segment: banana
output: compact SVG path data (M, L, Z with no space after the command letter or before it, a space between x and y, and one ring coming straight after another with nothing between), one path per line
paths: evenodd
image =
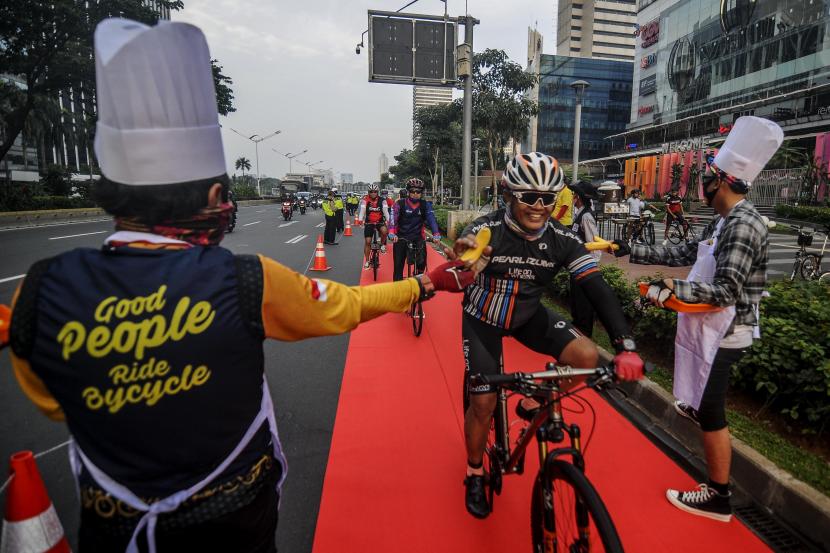
M619 246L598 236L596 236L592 242L586 242L585 245L586 249L590 251L601 250L609 250L609 248L613 250L619 249Z
M475 235L476 246L475 248L469 249L460 256L460 260L466 262L474 262L478 260L489 243L491 238L491 232L489 227L484 227Z

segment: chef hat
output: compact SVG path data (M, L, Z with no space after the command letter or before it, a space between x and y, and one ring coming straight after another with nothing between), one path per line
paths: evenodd
M155 28L128 19L112 18L103 21L97 26L94 37L95 45L98 117L95 140L95 150L103 175L112 181L128 185L154 185L178 183L206 179L226 174L226 170L209 51L205 38L200 29L190 24L175 22L160 22Z
M767 119L751 116L744 116L737 119L726 140L714 159L714 163L719 169L736 178L751 184L779 148L783 141L783 132L779 125Z

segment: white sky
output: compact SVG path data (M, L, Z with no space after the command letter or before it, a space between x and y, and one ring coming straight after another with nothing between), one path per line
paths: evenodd
M412 91L410 86L368 83L368 52L355 55L355 47L367 25L367 9L394 11L405 5L407 0L184 0L185 8L172 16L174 20L195 23L205 32L213 57L218 59L233 82L236 112L221 119L229 175L234 173L234 160L243 155L250 159L255 174L255 145L228 130L229 126L247 135L266 135L278 129L283 133L259 144L260 171L264 175L282 177L289 168L288 160L271 149L291 154L308 148L308 153L296 158L311 163L324 160L317 168L331 168L338 179L340 173L353 173L355 182L377 180L378 157L385 151L391 166L402 148L411 146ZM499 48L524 67L526 62L527 28L536 24L544 36L544 53L554 53L553 22L556 0L469 0L468 11L482 22L475 27L474 49ZM421 0L406 10L411 13L444 14L441 0ZM466 5L463 0L449 0L449 15L462 16ZM293 171L306 170L306 166L294 161ZM459 27L459 36L463 38L463 27Z

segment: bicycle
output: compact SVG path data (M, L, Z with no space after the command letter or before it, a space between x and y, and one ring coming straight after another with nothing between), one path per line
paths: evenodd
M377 225L375 225L373 231L372 238L370 244L370 260L369 258L370 265L373 271L373 277L374 281L377 281L378 271L380 264L380 254L381 244L380 237Z
M790 281L794 281L797 275L806 280L817 280L822 274L821 264L827 246L828 238L830 238L830 225L824 225L824 231L825 237L820 254L806 252L807 248L812 245L814 235L817 231L813 229L808 229L802 226L791 225L790 228L798 232L797 242L799 249L795 254L795 260L790 277Z
M646 211L640 215L640 220L631 220L623 225L623 234L628 241L632 243L636 242L648 245L654 245L655 241L655 231L653 221L652 223L653 213Z
M397 239L406 243L407 249L406 256L407 278L414 276L416 273L418 259L423 259L426 268L426 241L431 241L431 238L426 238L421 241L412 241L402 238ZM419 300L412 304L409 313L412 323L414 335L419 338L422 331L424 317L425 319L422 302Z
M503 374L503 357L501 363L502 375L465 375L464 398L466 411L470 386L489 384L497 386L497 402L484 459L489 502L492 508L494 495L500 495L505 474L523 474L526 451L534 437L537 441L540 468L534 480L531 503L531 532L534 553L584 553L602 550L615 553L624 551L620 539L609 513L597 491L584 474L585 464L583 454L590 442L590 435L583 449L580 427L575 424L566 424L563 415L562 400L588 388L599 388L614 381L614 363L598 368L575 368L548 363L544 372ZM515 446L511 451L507 410L508 390L538 400L541 406L523 418L529 423L520 430ZM573 378L587 378L584 386L568 391L560 389L559 381ZM550 451L549 446L565 441L567 433L571 447L556 447ZM586 399L578 398L579 402L593 409ZM561 457L571 456L570 463Z
M689 218L682 223L676 218L670 223L668 239L672 244L679 245L681 241L692 242L697 241L697 235L693 225L697 222L697 218Z

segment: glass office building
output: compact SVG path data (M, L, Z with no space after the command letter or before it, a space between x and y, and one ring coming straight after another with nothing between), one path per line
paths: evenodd
M538 68L539 82L535 91L539 107L539 114L530 122L535 128L528 134L536 140L530 142L531 149L547 153L566 163L572 162L576 101L576 91L569 85L578 80L587 81L591 86L585 90L582 105L580 148L580 160L607 155L611 145L606 137L624 130L629 119L632 90L632 78L633 66L632 62L549 55L541 55L538 64L534 64L534 68Z

